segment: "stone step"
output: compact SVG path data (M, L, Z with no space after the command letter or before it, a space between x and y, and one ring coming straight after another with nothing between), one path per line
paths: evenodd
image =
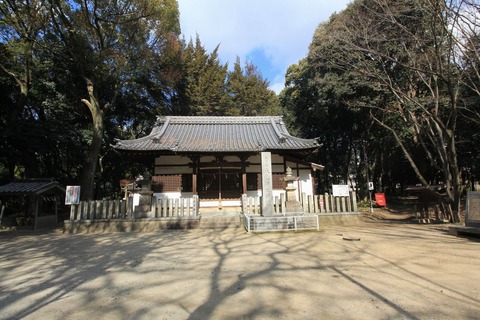
M238 228L242 227L242 224L239 215L235 215L221 216L217 215L213 216L206 216L202 215L198 228L203 229L213 229L220 228L218 229L229 228Z

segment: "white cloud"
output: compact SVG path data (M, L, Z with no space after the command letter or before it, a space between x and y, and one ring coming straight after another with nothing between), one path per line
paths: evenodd
M331 1L321 0L216 0L178 0L180 13L182 33L188 41L190 38L195 39L196 33L210 52L220 43L219 54L222 62L229 62L230 66L238 55L244 63L247 59L252 61L272 84L272 89L279 92L278 78L283 77L288 66L297 62L306 56L314 31L318 24L328 19L332 13L343 10L350 1L344 0ZM252 52L264 52L271 65L267 67L257 63Z

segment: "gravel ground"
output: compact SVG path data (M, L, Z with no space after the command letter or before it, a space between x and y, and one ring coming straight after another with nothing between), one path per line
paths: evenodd
M366 223L358 226L327 227L318 232L247 234L241 229L170 231L151 233L81 234L69 235L58 232L0 232L0 319L478 319L480 315L480 243L478 239L459 238L448 235L443 226L403 224Z

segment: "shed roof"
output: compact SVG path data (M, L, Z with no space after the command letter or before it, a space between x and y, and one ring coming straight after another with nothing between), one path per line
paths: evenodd
M167 116L158 118L156 124L149 135L138 139L128 140L118 140L114 146L116 150L131 151L160 151L183 152L249 152L276 151L313 150L320 147L316 139L304 139L291 136L285 126L281 117L277 116L245 117L223 117L201 116Z
M29 179L27 180L16 180L0 187L0 195L36 195L43 194L48 192L57 193L64 193L65 189L58 184L59 183L52 179Z

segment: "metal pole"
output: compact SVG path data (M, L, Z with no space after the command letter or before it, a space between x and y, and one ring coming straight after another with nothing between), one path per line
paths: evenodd
M374 213L373 209L372 198L372 191L369 191L370 199L370 213L374 214L372 213Z

